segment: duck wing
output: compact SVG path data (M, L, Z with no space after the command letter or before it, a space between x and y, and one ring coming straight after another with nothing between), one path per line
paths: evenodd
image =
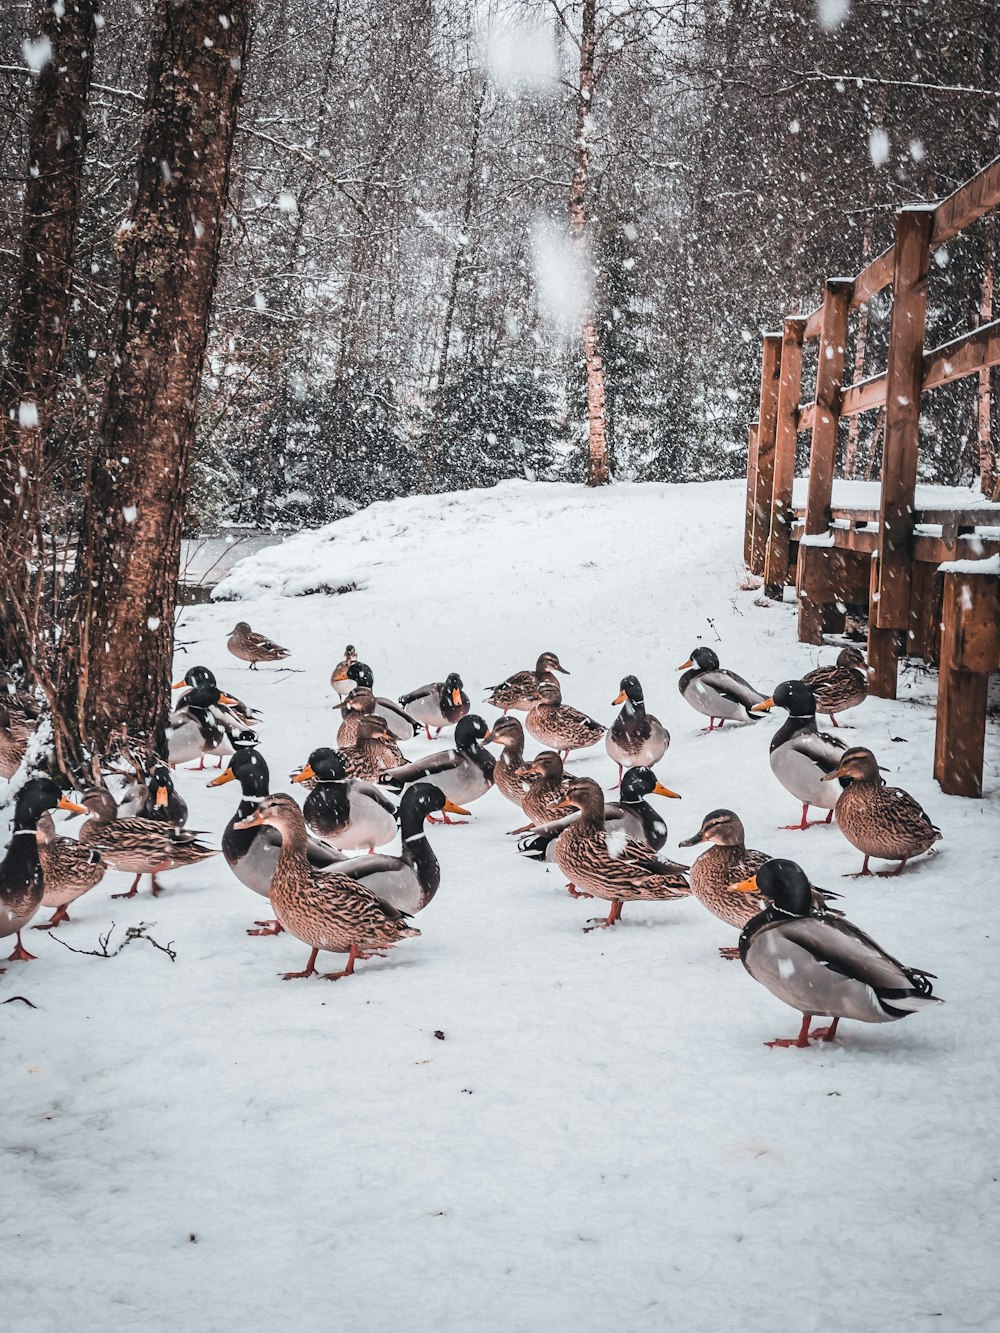
M797 732L788 743L794 750L808 758L826 773L832 773L839 767L841 754L847 748L844 743L826 733L810 732Z
M726 669L721 669L699 673L698 678L703 684L715 690L721 695L736 703L749 711L754 705L763 701L765 697L738 674Z
M407 764L384 770L379 776L379 783L397 790L410 783L455 769L461 760L459 753L453 749L433 754Z
M378 786L361 779L349 779L349 791L366 797L377 803L381 808L390 813L396 818L398 814L398 809L388 796Z
M421 724L401 706L384 697L375 697L375 705L374 712L385 719L390 725L390 730L402 739L410 739L421 730Z
M431 683L416 688L416 689L400 697L398 701L403 708L419 699L427 698L436 693L439 693L442 687L442 683Z

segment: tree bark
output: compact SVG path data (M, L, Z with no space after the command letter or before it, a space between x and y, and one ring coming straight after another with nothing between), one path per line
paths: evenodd
M978 380L977 419L978 428L977 432L982 494L989 500L997 499L998 481L997 450L993 440L992 415L991 368L985 367L979 371ZM985 223L986 249L985 267L981 291L980 314L980 325L989 324L993 318L995 263L995 224L992 218Z
M593 107L595 57L597 41L597 0L583 0L580 52L579 81L577 89L574 164L570 193L570 234L578 254L581 272L592 265L588 248L586 207L590 173L590 119ZM592 295L587 303L581 329L586 369L588 413L588 457L587 484L594 487L609 482L609 464L606 432L604 370L597 318Z
M123 731L143 747L162 751L172 657L181 528L211 304L214 289L248 28L249 0L231 0L224 11L196 0L156 0L137 193L130 219L118 235L123 262L112 342L113 360L89 480L80 567L83 578L82 640L80 656L79 715L81 739L94 759L109 755Z
M87 105L93 65L97 0L70 0L56 13L52 4L40 5L38 57L46 40L51 52L38 77L29 138L29 170L24 197L19 277L11 323L9 355L2 376L2 419L0 445L0 658L20 662L33 677L46 656L39 642L42 574L32 556L45 498L44 439L53 418L60 365L64 354L72 300L73 270L87 136Z

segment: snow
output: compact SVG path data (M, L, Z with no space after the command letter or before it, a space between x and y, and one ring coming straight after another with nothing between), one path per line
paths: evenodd
M961 573L991 575L1000 575L1000 554L988 558L977 560L971 559L950 561L941 563L938 567L940 573Z
M915 507L916 511L966 509L995 513L1000 523L1000 503L988 501L979 490L969 487L918 483L915 492ZM880 502L880 483L875 481L853 480L838 478L833 481L832 508L878 509ZM808 490L808 475L795 478L793 486L793 506L800 507L805 506Z
M994 952L996 884L982 873L997 849L1000 747L990 724L984 801L944 797L932 780L934 677L904 671L898 701L871 700L845 717L844 740L868 744L945 831L940 851L894 880L844 880L861 860L834 826L783 832L800 810L769 773L767 745L783 715L708 735L676 690L677 667L700 641L762 689L836 656L795 642L795 609L740 591L744 482L694 485L534 486L525 483L380 505L247 558L225 580L245 619L292 649L288 662L250 672L224 650L234 608L215 603L183 609L176 673L199 661L266 716L259 730L277 791L312 748L336 735L328 677L349 640L374 670L376 689L391 696L457 668L471 696L551 647L569 668L564 697L608 724L621 675L634 672L674 739L658 773L684 800L655 803L670 822L669 853L717 806L737 809L753 846L799 859L816 883L841 891L848 916L906 963L932 970L945 1005L889 1026L842 1025L843 1040L806 1051L766 1049L765 1040L797 1032L800 1018L716 951L737 935L694 902L626 905L621 926L587 935L580 928L605 905L570 899L558 872L518 857L507 832L522 820L496 792L475 803L472 825L427 830L444 868L441 891L417 922L423 933L343 982L281 982L278 973L304 965L307 949L291 937L247 937L261 904L218 859L166 877L163 897L110 903L105 884L80 901L59 937L88 950L112 921L174 944L176 963L139 940L111 961L71 954L42 932L29 932L37 963L8 963L0 996L31 999L1 1007L5 1045L4 1318L19 1333L77 1329L135 1333L275 1328L554 1333L877 1330L904 1333L930 1320L943 1333L995 1325L996 1063L987 1033L1000 996ZM205 773L178 774L194 826L218 837L236 802L233 785L208 791ZM609 788L617 771L601 745L570 761ZM357 593L299 596L304 586L356 580ZM419 738L404 747L411 757L436 747Z

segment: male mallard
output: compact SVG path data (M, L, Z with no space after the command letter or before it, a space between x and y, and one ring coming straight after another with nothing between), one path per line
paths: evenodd
M803 804L801 824L782 827L797 829L809 828L808 811L810 804L829 810L826 821L813 821L831 823L839 792L829 787L826 780L838 768L845 746L840 740L817 730L815 717L816 707L812 690L802 681L785 681L778 686L770 698L761 700L754 708L762 713L774 706L787 708L789 716L773 738L770 747L770 766L778 781Z
M562 667L556 654L545 651L538 657L534 671L528 670L516 672L497 685L490 687L486 700L491 706L503 710L504 714L513 709L527 712L532 708L538 685L544 680L555 681L554 673L571 674Z
M51 928L69 920L67 906L99 883L107 868L99 853L83 846L75 839L58 835L50 814L46 812L38 820L36 831L43 886L42 906L55 909L53 916L46 922L33 927L40 930Z
M44 882L36 830L43 813L56 808L85 814L83 807L66 799L55 783L45 777L27 781L18 793L15 804L11 840L0 866L0 938L16 935L16 945L8 961L29 961L35 959L21 943L21 932L38 910L43 898Z
M373 714L362 715L358 725L357 738L352 746L341 747L340 754L348 777L368 782L378 782L381 773L405 763L405 759L397 744L395 737L382 719Z
M350 720L349 707L357 708L359 699L365 701L366 706L360 711L373 712L383 720L396 737L403 740L412 739L420 729L420 724L415 717L390 699L373 695L373 673L365 663L355 662L348 669L348 678L357 687L345 697L340 709L346 721Z
M344 651L344 657L335 667L330 678L330 683L335 692L344 697L350 693L355 684L347 674L347 670L357 659L357 651L354 645L348 644Z
M455 730L455 748L429 755L386 771L379 775L378 782L398 792L411 783L428 780L440 788L446 797L458 804L467 805L485 795L492 786L496 760L479 745L492 739L489 727L479 715L470 715L459 720ZM445 816L443 822L452 822Z
M605 737L606 751L619 768L617 788L620 784L626 767L652 767L662 758L670 744L669 732L656 717L646 713L642 688L634 674L623 678L620 683L620 692L612 703L624 705Z
M497 789L506 799L521 808L525 794L525 788L516 771L524 766L524 749L525 739L522 724L517 718L505 716L497 720L491 728L493 740L503 748L495 763L494 782Z
M561 832L555 846L555 860L570 882L569 889L576 896L595 896L612 902L607 920L595 920L590 928L612 926L620 919L623 902L641 900L671 901L690 894L686 867L657 859L645 844L605 830L604 799L600 786L591 778L579 778L571 782L564 805L580 810L580 817Z
M283 974L285 980L316 975L315 961L320 950L349 954L347 967L339 973L321 974L332 981L353 973L356 960L393 946L402 938L420 935L420 931L407 924L405 914L381 900L367 889L335 870L316 872L306 857L307 833L302 813L290 795L278 794L263 799L251 816L233 825L238 832L266 824L276 828L282 839L270 889L271 904L282 927L312 949L305 970Z
M709 732L714 731L717 718L721 729L726 720L745 722L757 720L750 710L765 697L738 674L720 667L719 657L709 647L697 647L678 669L685 672L678 682L679 693L694 709L710 719Z
M259 632L253 631L247 622L238 622L227 641L227 646L230 653L239 659L248 662L251 670L255 670L258 662L271 662L285 659L290 655L289 651Z
M129 891L111 896L118 898L135 897L142 875L151 876L151 891L155 897L161 890L157 876L170 870L186 867L218 854L218 850L205 846L194 833L178 831L162 823L140 817L120 819L114 799L105 788L92 788L81 795L82 812L91 814L80 829L79 843L96 850L111 869L135 875Z
M606 732L605 727L584 713L563 703L559 682L544 680L537 686L536 700L526 717L524 726L542 745L558 751L565 759L571 750L588 748L596 744Z
M153 768L146 782L146 796L138 812L139 816L172 826L178 830L186 824L188 816L188 807L186 802L176 791L167 765L157 764Z
M179 696L177 706L181 707L191 690L205 687L218 688L216 677L210 669L202 665L196 665L188 669L183 678L172 686L173 690L184 689L186 693ZM252 729L262 717L259 710L251 708L235 696L229 695L227 704L218 710L225 721L233 721L241 727Z
M818 712L828 714L833 725L837 728L836 714L859 705L866 699L868 692L867 664L863 655L857 648L849 646L842 649L838 656L836 665L818 668L806 674L802 679L813 691Z
M661 784L650 769L641 766L626 770L621 786L619 801L604 803L605 826L617 837L620 833L634 841L644 843L651 851L658 852L666 845L668 834L667 826L659 811L653 808L645 798L653 794L680 800L680 795ZM532 859L543 861L554 860L555 843L560 833L579 818L578 812L561 818L554 818L535 827L531 836L519 839L518 851ZM565 779L567 787L571 779Z
M399 823L402 840L400 856L381 854L352 858L345 864L342 873L372 892L383 902L407 913L415 913L425 908L437 892L440 882L440 865L429 843L424 828L425 821L433 818L436 812L469 815L468 809L450 802L435 784L418 782L404 790L399 809Z
M269 795L269 771L265 759L255 748L245 748L235 752L226 769L208 783L208 787L218 787L235 780L241 785L242 798L223 832L221 847L224 858L238 880L257 894L268 898L280 844L280 834L268 824L245 830L237 829L236 825L250 816L263 799ZM306 854L310 865L319 872L346 862L346 858L334 848L310 837L307 841ZM253 936L278 934L282 928L276 918L254 922L258 928L246 931Z
M442 728L453 725L470 712L470 701L464 690L462 678L454 672L448 675L444 681L427 684L399 697L399 703L424 726L427 738L431 739L430 727L435 727L438 733Z
M806 1047L812 1037L832 1042L841 1018L871 1023L892 1022L930 1004L942 1002L932 994L932 974L902 965L848 920L817 910L808 878L795 862L781 859L768 861L750 878L734 886L734 891L758 894L767 906L743 928L739 946L741 959L749 974L785 1003L804 1014L797 1038L780 1038L765 1044L772 1047ZM815 1015L833 1018L831 1026L809 1034L811 1020Z
M397 831L396 808L384 793L371 783L347 777L341 756L333 748L321 747L312 751L305 766L291 780L299 784L315 778L315 782L305 801L303 812L307 827L341 851L376 848L393 840Z
M845 836L865 856L860 875L869 875L868 858L901 859L896 870L876 872L883 877L895 877L902 872L909 859L927 852L942 836L917 801L904 790L886 785L879 775L879 766L873 753L862 746L844 751L836 768L824 780L849 779L836 802L837 823Z
M216 686L203 685L189 690L177 708L169 715L167 728L168 760L173 767L199 758L198 770L203 769L207 755L217 755L221 769L222 757L232 753L236 747L234 737L241 725L235 716L227 720L224 710L233 701L232 697L221 693Z
M718 808L705 816L697 833L679 843L682 848L708 843L710 848L695 860L690 871L691 892L712 914L741 930L764 906L763 901L731 887L739 881L746 880L771 858L770 854L745 847L745 828L734 811ZM738 947L719 949L724 958L734 959L739 957Z

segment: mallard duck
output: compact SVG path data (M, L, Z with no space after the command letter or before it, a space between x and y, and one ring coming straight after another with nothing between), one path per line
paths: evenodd
M91 788L81 796L82 812L90 815L80 830L79 841L83 845L97 850L111 869L135 875L128 892L111 895L116 898L131 898L137 893L140 879L147 874L151 877L151 891L155 897L163 890L156 877L168 871L189 866L218 854L218 850L205 846L193 832L178 831L162 823L140 817L120 819L114 799L105 788Z
M291 780L298 784L315 778L315 784L306 799L303 812L307 828L342 851L364 849L372 850L393 840L397 831L396 807L375 784L347 777L341 756L331 747L319 747L311 753L306 764Z
M210 669L200 664L190 668L182 679L172 685L173 690L185 689L185 694L178 696L177 707L181 706L187 698L187 691L204 687L218 688L216 677ZM228 695L228 704L220 707L220 712L227 722L232 721L241 727L252 729L261 719L261 713L234 696Z
M682 848L707 843L712 845L694 861L690 871L691 893L713 914L729 924L741 929L764 907L763 900L734 889L732 885L747 879L771 859L770 854L746 847L744 827L736 812L726 809L716 809L705 816L697 833L679 843ZM734 960L740 956L738 947L724 947L719 952L723 957Z
M255 670L258 663L280 661L290 656L290 652L259 632L253 631L247 622L238 622L227 641L227 646L230 653L239 659L248 662L251 670Z
M667 844L668 828L659 811L653 808L645 798L653 794L680 800L679 794L665 787L650 769L641 766L626 770L621 786L619 801L605 803L604 812L605 826L612 832L622 831L627 838L645 844L651 851L658 852ZM517 850L531 859L542 861L554 860L555 842L561 832L580 816L575 813L536 826L531 836L521 838Z
M817 711L828 714L834 727L838 726L836 714L857 706L866 700L868 692L867 664L863 655L857 648L847 646L838 655L836 665L818 668L806 674L802 680L813 690Z
M48 921L33 927L39 930L46 930L69 920L68 906L99 883L108 867L97 851L83 846L75 839L58 835L50 814L46 812L38 820L36 831L42 875L43 888L42 907L56 909Z
M180 829L186 824L188 816L188 807L186 801L176 792L169 770L166 765L159 764L154 766L146 782L146 796L138 812L140 817L150 819ZM122 811L119 806L119 818Z
M863 868L857 875L869 875L868 858L899 859L900 863L895 870L876 872L883 877L897 877L911 858L926 852L943 836L915 799L902 789L887 786L879 775L880 767L873 753L864 747L855 747L844 752L836 769L826 775L825 782L843 778L847 783L836 802L837 823L847 840L864 854Z
M726 720L745 722L758 720L750 710L765 697L738 674L721 668L718 656L709 647L697 647L678 669L685 672L678 682L680 694L694 709L710 719L709 732L713 731L718 718L720 730Z
M493 740L502 747L500 756L496 760L494 772L494 782L497 789L507 800L521 808L526 789L516 771L524 766L524 732L521 723L517 718L505 716L497 720L491 728Z
M219 710L220 704L224 709L233 701L232 697L221 693L216 686L203 685L189 690L180 704L169 716L167 730L168 760L173 767L199 758L198 770L204 769L204 760L209 754L218 757L221 769L222 758L235 751L234 736L242 727L235 716L228 720Z
M270 889L271 904L282 927L312 949L304 971L283 974L284 980L316 975L315 961L320 950L350 955L345 970L321 975L332 980L353 974L356 960L392 947L401 939L420 935L420 931L408 925L405 914L337 871L316 872L306 857L307 833L302 813L290 795L278 794L263 799L251 816L233 825L240 832L266 824L276 828L282 839Z
M208 787L218 787L235 780L241 785L242 797L222 836L221 848L224 858L238 880L257 894L268 897L280 845L280 835L269 824L239 831L235 826L251 815L262 800L269 795L269 771L265 758L254 748L245 748L235 752L226 769L208 783ZM319 872L346 863L347 858L331 846L309 837L305 851L310 865ZM246 931L251 936L273 935L282 932L280 922L275 919L255 921L256 928Z
M596 919L588 929L610 927L620 920L623 902L641 900L671 901L690 894L686 867L656 858L645 844L605 830L604 799L600 786L591 778L577 778L570 785L563 805L580 810L580 817L561 832L555 844L555 860L570 882L569 889L576 896L598 897L612 902L607 919Z
M570 675L568 670L562 667L556 654L545 651L538 657L534 671L528 670L516 672L497 685L488 688L486 700L491 706L502 710L504 714L513 709L528 712L534 704L537 687L542 680L555 681L554 672Z
M0 938L16 935L16 945L8 961L29 961L35 958L22 945L21 933L38 910L43 900L44 883L37 828L39 820L48 811L57 808L77 813L86 813L83 807L68 800L54 782L46 778L36 778L27 782L18 793L15 803L11 840L0 866Z
M517 770L516 777L524 784L525 790L521 806L530 821L528 825L515 829L513 833L522 833L536 825L546 824L561 818L561 803L565 800L568 787L563 761L554 750L543 750L538 753L532 761Z
M537 699L526 716L524 727L542 744L557 751L566 759L571 750L588 748L596 744L607 731L604 726L587 715L563 703L559 683L546 680L539 683L536 691Z
M353 746L344 746L339 751L348 777L374 783L378 782L380 774L406 762L393 734L382 719L373 714L362 715L358 725L357 737Z
M803 804L801 824L782 827L803 830L809 827L808 812L810 804L830 811L824 822L831 824L839 792L829 787L825 780L839 766L845 746L840 740L817 730L815 716L815 699L810 688L803 681L784 681L776 688L772 696L755 705L755 711L764 712L775 706L787 709L789 716L773 738L770 747L770 765L776 779Z
M420 725L415 718L390 699L373 695L373 677L371 671L364 663L356 662L349 669L349 679L356 682L355 688L345 697L340 709L345 721L342 726L351 724L351 711L373 712L382 719L397 738L404 740L412 739L420 730ZM337 740L339 745L354 742Z
M30 694L16 689L9 676L2 674L0 678L0 777L8 780L13 777L22 763L28 744L37 724L38 708Z
M404 790L399 809L399 822L402 839L400 856L381 854L351 858L341 872L371 892L381 900L406 913L416 913L428 905L437 892L440 881L440 866L424 831L424 823L438 812L468 815L468 810L451 802L435 784L418 782Z
M641 684L634 674L623 678L620 683L620 692L613 701L614 705L624 705L605 737L606 751L619 768L617 788L620 784L626 767L652 767L662 758L670 744L669 732L656 717L646 712Z
M733 886L735 891L759 895L767 905L745 925L740 938L740 956L748 973L781 1000L804 1015L796 1038L780 1038L765 1044L772 1047L806 1047L811 1037L832 1042L841 1018L870 1023L894 1022L921 1008L942 1002L932 994L932 974L902 965L848 920L816 909L809 879L795 862L781 859L767 861L752 877ZM833 1018L832 1025L809 1034L810 1024L815 1015Z
M429 755L386 771L379 775L378 782L398 792L413 782L428 780L440 788L446 797L458 804L467 805L485 795L492 788L495 763L494 757L482 748L480 742L487 743L493 738L489 729L482 717L470 714L459 721L455 729L454 748ZM452 823L445 814L443 822Z
M399 697L398 703L423 725L428 739L432 739L429 727L435 727L438 735L444 727L452 726L470 712L470 701L464 690L462 678L454 672L448 675L444 681L427 684Z
M330 683L335 692L344 697L349 694L354 687L355 682L348 677L347 670L357 659L357 651L354 645L348 644L344 651L344 657L335 667L330 678Z

